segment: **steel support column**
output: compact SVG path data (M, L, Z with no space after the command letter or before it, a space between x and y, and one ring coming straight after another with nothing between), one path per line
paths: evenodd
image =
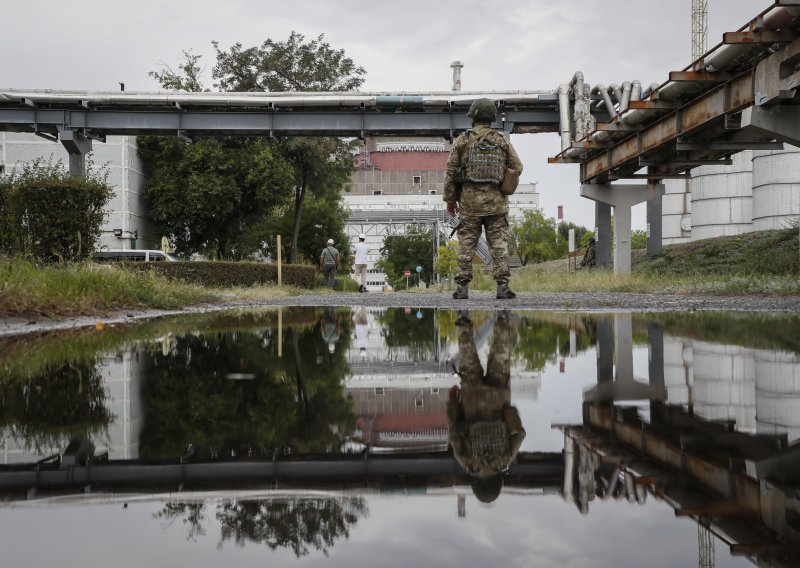
M85 157L92 149L92 141L76 131L67 130L63 130L58 132L58 138L68 153L69 157L69 167L70 175L78 177L85 177Z

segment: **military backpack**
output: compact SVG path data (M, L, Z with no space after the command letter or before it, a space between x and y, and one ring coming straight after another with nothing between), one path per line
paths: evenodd
M505 148L487 138L494 132L490 131L469 144L466 157L464 177L469 181L480 183L500 183L505 175L506 153Z

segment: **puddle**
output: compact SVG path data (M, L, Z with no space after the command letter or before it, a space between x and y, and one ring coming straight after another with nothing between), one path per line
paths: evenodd
M788 567L800 553L800 503L795 494L800 452L800 317L776 314L508 312L357 308L279 308L167 319L137 325L0 340L0 491L4 549L13 565L38 565L67 555L98 567L103 555L80 548L81 534L100 534L110 556L157 562L169 551L201 566L225 562L294 564L326 558L335 565L499 562L550 565L690 565L713 556L720 567L764 563ZM23 536L30 525L52 545L31 550Z

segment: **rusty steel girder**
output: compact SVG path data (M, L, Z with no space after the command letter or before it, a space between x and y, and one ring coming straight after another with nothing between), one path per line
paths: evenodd
M605 182L615 170L623 168L634 170L638 169L639 158L657 151L668 150L677 157L679 153L673 148L677 139L694 133L724 119L726 115L739 112L754 103L754 84L755 70L751 69L716 87L689 103L657 120L582 162L581 167L581 182L588 183L595 181Z

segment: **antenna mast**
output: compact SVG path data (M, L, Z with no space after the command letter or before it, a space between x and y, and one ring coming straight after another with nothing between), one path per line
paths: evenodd
M707 52L707 34L708 12L708 0L692 0L691 15L692 30L691 32L692 54L692 62L699 59Z

